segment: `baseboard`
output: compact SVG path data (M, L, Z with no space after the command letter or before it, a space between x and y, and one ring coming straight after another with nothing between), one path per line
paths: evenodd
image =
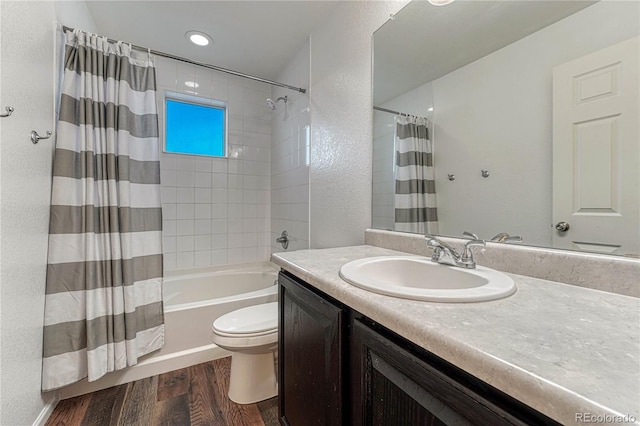
M162 356L152 356L140 362L136 365L128 368L110 373L99 379L93 382L89 382L85 379L60 389L60 399L66 399L134 381L205 362L231 355L228 351L220 348L214 344L211 344L200 347Z
M45 405L33 424L33 426L44 426L54 410L60 400L59 391L53 391L51 396L51 400Z

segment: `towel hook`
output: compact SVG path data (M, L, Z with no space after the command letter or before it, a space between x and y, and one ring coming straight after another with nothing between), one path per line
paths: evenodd
M50 131L46 131L46 136L40 136L34 129L31 133L31 140L33 144L37 144L40 140L47 139L48 139L52 136L52 132Z
M7 114L0 114L0 118L9 117L14 112L14 108L11 106L6 106L5 108L7 112Z

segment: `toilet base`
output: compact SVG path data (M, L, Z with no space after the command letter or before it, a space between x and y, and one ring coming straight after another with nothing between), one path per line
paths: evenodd
M249 354L236 352L232 354L230 377L230 384L228 393L229 399L238 404L250 404L265 400L277 396L278 391L275 372L274 353L270 352L262 354Z

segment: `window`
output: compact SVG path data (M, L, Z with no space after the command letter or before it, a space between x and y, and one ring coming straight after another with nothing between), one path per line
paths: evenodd
M219 157L226 157L226 103L210 99L171 93L166 93L165 98L165 152L172 153Z

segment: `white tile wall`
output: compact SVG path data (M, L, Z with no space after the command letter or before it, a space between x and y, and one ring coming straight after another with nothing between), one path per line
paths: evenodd
M164 58L156 58L161 143L163 143L164 123L164 91L212 98L228 102L228 129L229 159L162 153L161 159L164 271L214 265L233 264L268 260L271 252L270 241L271 211L271 111L265 105L266 98L273 96L268 85ZM194 81L200 85L196 88L187 88L184 81Z
M273 87L272 96L274 100L281 96L288 96L286 107L282 101L278 102L276 110L272 112L271 126L272 130L271 183L271 237L269 242L274 252L284 251L282 246L275 241L283 230L287 230L290 241L287 251L309 248L309 174L310 128L309 95L280 88ZM309 88L310 56L309 41L305 45L276 79L303 88Z

